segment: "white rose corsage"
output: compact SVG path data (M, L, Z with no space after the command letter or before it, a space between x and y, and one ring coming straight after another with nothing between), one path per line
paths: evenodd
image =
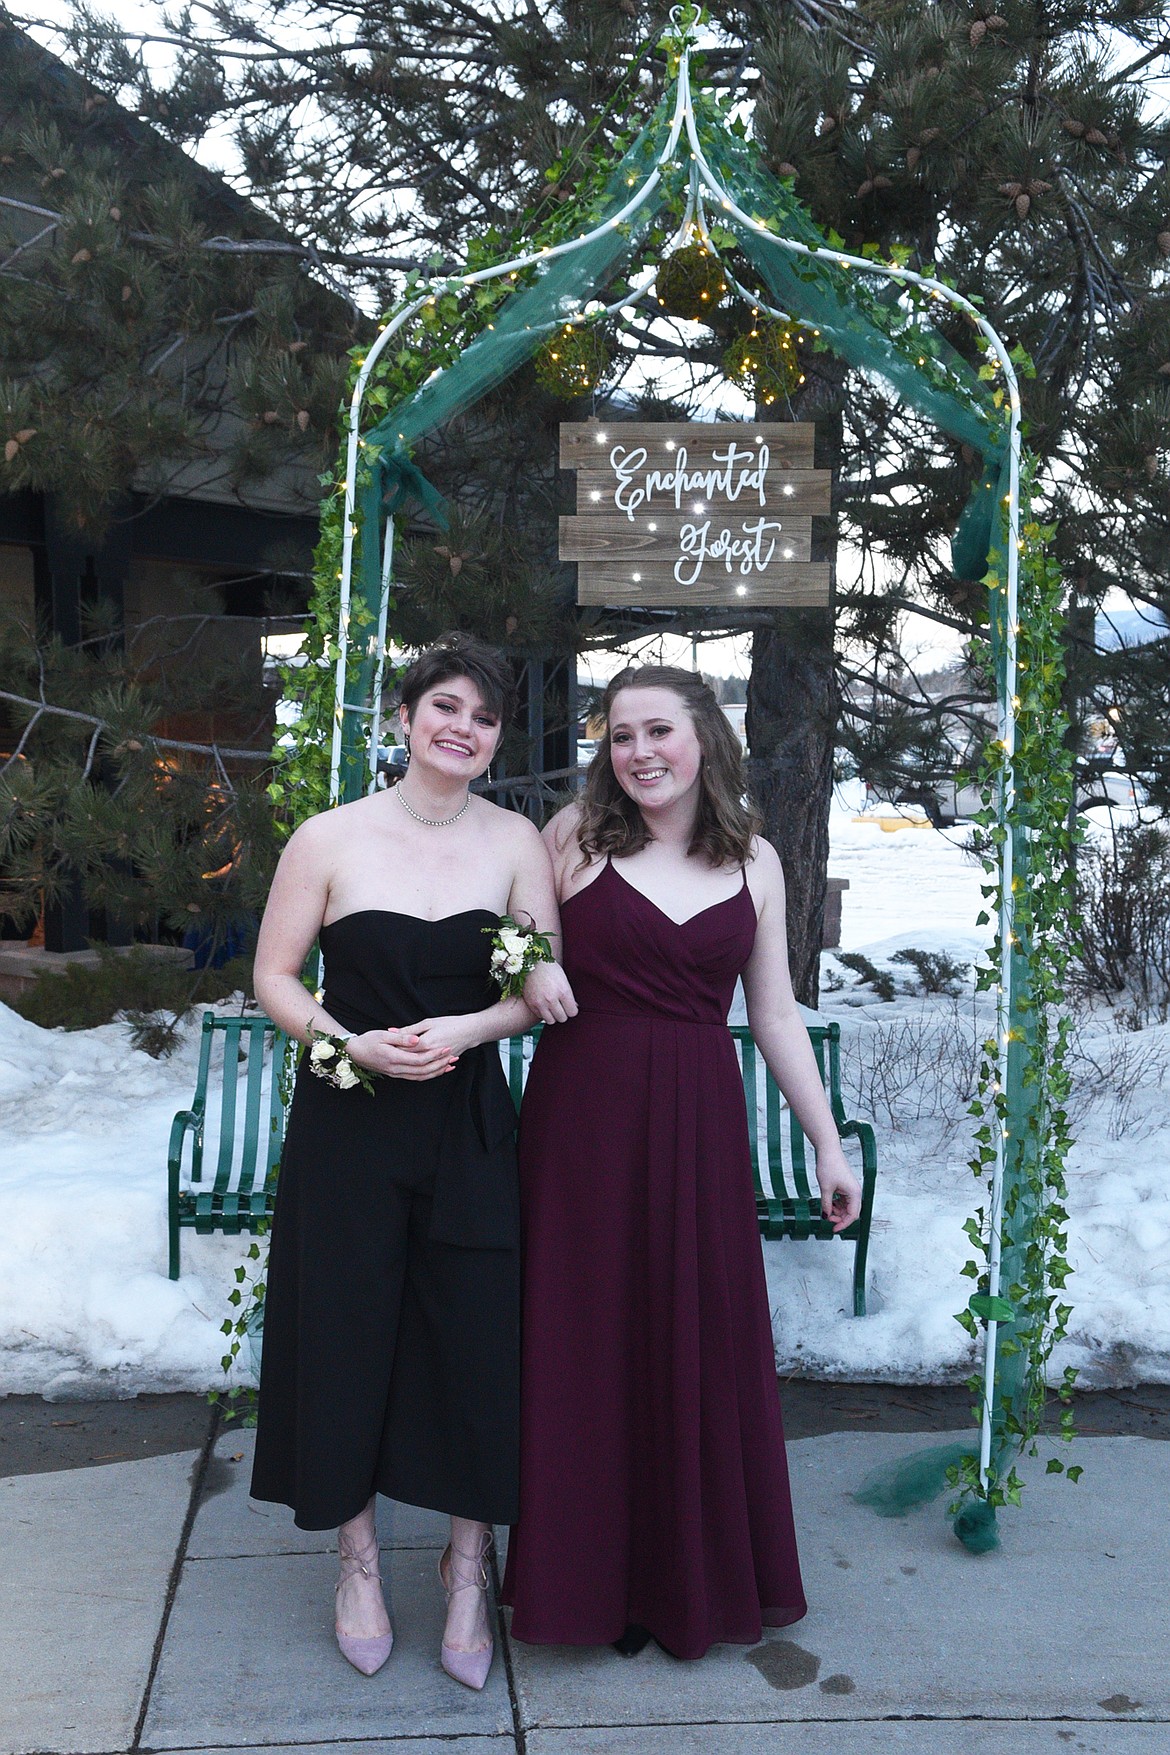
M349 1038L322 1031L310 1024L309 1066L312 1073L340 1089L349 1089L359 1085L372 1094L374 1090L373 1075L366 1069L356 1064L348 1053L346 1046Z
M533 921L524 926L509 915L501 917L498 928L483 928L492 938L491 973L499 987L503 998L521 997L527 976L538 964L555 961L548 935L538 931Z

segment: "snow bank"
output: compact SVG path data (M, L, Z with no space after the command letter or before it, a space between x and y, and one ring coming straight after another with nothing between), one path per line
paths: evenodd
M0 1386L0 1393L132 1395L140 1390L207 1389L221 1382L222 1321L235 1267L247 1251L248 1239L184 1235L184 1275L174 1284L167 1279L166 1156L172 1115L189 1104L195 1087L199 1025L190 1026L173 1058L160 1062L132 1048L123 1024L75 1032L41 1030L0 1004Z

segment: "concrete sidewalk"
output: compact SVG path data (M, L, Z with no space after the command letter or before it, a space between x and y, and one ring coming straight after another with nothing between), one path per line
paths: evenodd
M1060 1755L1170 1755L1170 1643L1164 1610L1170 1566L1170 1444L1143 1438L1082 1438L1076 1448L1086 1474L1076 1488L1030 1464L1025 1508L1002 1518L1003 1550L975 1559L954 1543L938 1503L902 1520L882 1520L854 1504L849 1494L876 1463L937 1441L937 1435L870 1432L811 1437L789 1445L810 1615L798 1628L770 1635L756 1648L716 1647L701 1663L676 1663L652 1647L628 1661L607 1650L530 1648L506 1641L480 1696L449 1681L437 1663L443 1604L435 1572L446 1520L383 1502L380 1519L397 1646L381 1675L366 1681L341 1660L331 1636L335 1556L324 1536L296 1531L288 1512L248 1500L251 1434L227 1431L213 1449L0 1480L0 1755L119 1755L126 1750L360 1752L364 1755L855 1755Z

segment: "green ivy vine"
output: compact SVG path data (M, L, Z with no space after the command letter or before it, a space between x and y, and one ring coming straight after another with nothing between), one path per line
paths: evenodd
M983 1042L978 1091L969 1111L976 1121L972 1173L989 1185L999 1133L1008 1136L1001 1246L1004 1275L998 1296L990 1294L988 1267L991 1245L989 1197L963 1227L976 1253L961 1270L977 1287L956 1320L976 1339L992 1318L1002 1325L998 1338L997 1385L1002 1405L1000 1450L1035 1455L1044 1417L1049 1359L1067 1330L1072 1306L1063 1299L1069 1273L1065 1167L1071 1140L1067 1106L1070 1084L1067 1062L1069 1020L1062 1010L1075 921L1073 873L1073 767L1063 703L1063 593L1060 574L1050 548L1055 528L1026 516L1021 531L1018 625L1014 823L1001 826L995 804L1007 761L1003 742L994 738L984 752L979 778L983 805L977 816L986 905L978 923L997 922L996 938L976 978L979 991L995 992L999 985L1001 884L998 859L1007 835L1014 837L1012 962L1016 997L1008 1023L1008 1050L1016 1059L1018 1101L1012 1105L1001 1086L998 1044L994 1036ZM1013 1462L1006 1472L994 1460L985 1485L973 1455L949 1472L960 1500L983 1500L990 1509L1019 1502L1022 1483ZM977 641L972 656L994 676L1005 622L1002 556L995 556L987 579L994 639ZM1071 1397L1077 1371L1067 1368L1060 1386L1062 1440L1074 1437ZM1046 1469L1077 1481L1082 1471L1052 1456ZM1022 486L1022 507L1030 506L1032 470ZM976 1374L968 1384L974 1395L982 1394L982 1377Z

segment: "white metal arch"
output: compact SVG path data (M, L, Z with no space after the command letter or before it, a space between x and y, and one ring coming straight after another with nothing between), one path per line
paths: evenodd
M339 801L344 714L353 711L369 717L370 785L376 771L384 668L386 623L394 538L393 519L386 520L372 705L345 702L350 632L357 473L362 406L374 366L396 332L442 290L489 281L582 248L633 215L657 189L685 130L692 168L691 187L680 236L703 214L702 189L740 224L792 255L821 260L854 274L874 275L925 291L966 315L985 339L1001 371L1009 405L1009 475L1005 596L1006 645L1005 682L998 699L997 731L1003 754L997 804L998 823L1006 828L1015 807L1014 757L1016 740L1021 448L1021 406L1018 382L1006 343L979 309L957 291L934 278L909 269L779 236L739 207L706 160L697 131L690 80L691 40L680 55L675 108L665 144L649 176L617 213L579 237L523 254L476 272L437 279L397 311L381 331L364 359L351 398L348 421L342 558L331 756L330 803ZM1013 974L1011 949L1015 941L1012 838L1006 833L1000 843L1000 963L996 1005L999 1090L1006 1090ZM1000 1293L1004 1181L1007 1129L997 1114L990 1208L989 1293L994 1298ZM990 1318L986 1326L979 1475L985 1486L990 1462L998 1323ZM648 294L652 272L611 308L632 304ZM562 316L541 327L558 328L567 320Z

